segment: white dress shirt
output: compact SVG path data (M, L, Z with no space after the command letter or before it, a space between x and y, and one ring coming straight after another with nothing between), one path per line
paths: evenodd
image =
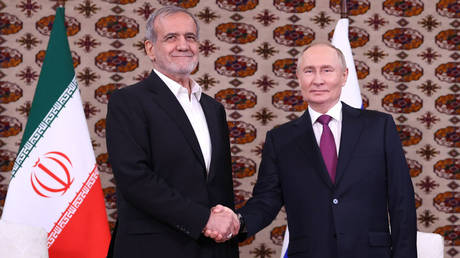
M211 145L211 141L206 119L202 108L199 102L201 97L202 89L194 80L190 79L192 84L191 87L191 94L189 99L188 89L187 89L181 85L155 69L153 69L155 73L159 76L168 87L175 96L179 102L186 114L191 125L198 140L201 151L205 162L206 170L209 174L209 169L210 165L212 148Z
M340 101L332 107L326 114L332 117L332 118L328 125L334 137L335 145L336 145L337 157L339 153L340 141L342 125L342 104ZM322 133L323 128L322 124L317 121L317 120L322 114L316 111L309 106L308 109L312 124L313 129L318 146L320 146L320 140Z

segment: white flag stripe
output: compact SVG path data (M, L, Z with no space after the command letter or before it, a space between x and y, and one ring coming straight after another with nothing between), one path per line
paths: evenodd
M332 44L336 47L341 50L344 55L346 62L348 70L348 76L346 84L342 90L340 100L353 107L358 108L362 108L362 102L356 69L355 66L351 48L348 35L349 27L349 19L340 19L337 23L332 40Z
M22 166L18 169L14 179L10 182L9 189L15 189L15 191L9 191L2 218L7 221L22 223L26 222L32 225L39 226L49 232L53 227L74 197L80 190L96 164L91 144L85 117L82 109L80 95L77 89L68 100L63 107L47 126L46 131L39 132L40 136L38 141L34 143L34 148L30 149L26 159L23 161ZM35 186L43 190L40 184L40 180L36 181L35 177L40 178L42 182L48 179L54 179L44 171L40 170L36 165L40 159L41 163L44 159L44 155L50 152L59 152L64 154L70 159L72 166L68 166L70 177L71 177L68 183L72 182L66 191L62 191L50 198L46 198L41 196L34 190L32 181L39 184ZM48 180L46 186L56 188L62 184L56 180ZM56 171L60 164L47 164L46 166L51 170ZM66 181L66 176L61 174L54 175ZM34 211L33 217L30 216L30 211ZM15 206L14 209L7 206ZM56 160L53 156L49 158ZM70 83L69 87L74 84Z
M35 130L31 136L24 145L18 154L16 159L14 165L12 172L12 177L14 178L17 171L22 165L22 164L36 144L43 136L43 135L65 105L66 103L78 88L77 82L75 76L66 89L61 95L48 113L43 120Z
M284 237L282 249L280 258L284 258L286 254L288 246L289 240L289 234L288 227L286 224L286 229Z

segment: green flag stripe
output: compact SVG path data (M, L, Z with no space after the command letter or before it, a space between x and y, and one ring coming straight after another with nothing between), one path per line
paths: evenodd
M78 88L78 84L74 78L65 90L54 104L47 114L35 129L31 136L26 140L28 141L23 141L23 146L20 150L16 158L14 166L12 171L12 175L11 179L13 179L18 170L21 168L23 163L28 156L53 122L59 115L61 111L65 107L67 103L74 94Z
M73 62L67 38L65 24L64 8L61 7L56 9L56 14L51 33L45 57L39 79L36 89L27 123L22 139L20 149L22 149L25 143L31 136L66 88L73 79L75 74L73 66Z

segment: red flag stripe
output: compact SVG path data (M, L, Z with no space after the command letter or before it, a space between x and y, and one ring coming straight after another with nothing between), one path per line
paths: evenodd
M106 256L110 240L110 236L104 202L103 196L101 193L101 186L96 167L93 170L83 186L51 231L48 236L49 258L58 257L75 258L79 257L92 258L98 258Z

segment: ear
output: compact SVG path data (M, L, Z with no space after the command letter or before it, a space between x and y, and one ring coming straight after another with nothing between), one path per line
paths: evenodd
M344 87L346 83L349 72L348 74L348 68L347 68L343 71L342 76L342 87Z
M145 51L147 55L152 61L152 62L155 61L155 57L154 44L149 40L145 40L144 45Z

